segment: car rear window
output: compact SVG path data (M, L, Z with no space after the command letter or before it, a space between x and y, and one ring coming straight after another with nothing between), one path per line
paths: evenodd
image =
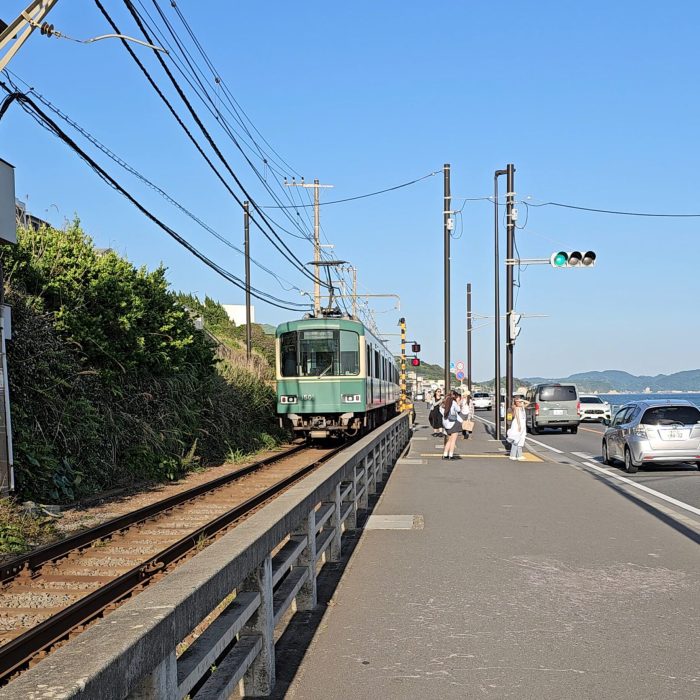
M581 403L603 403L602 399L598 397L588 396L581 396L580 399Z
M641 423L647 425L695 424L700 421L700 410L692 406L664 406L647 409L642 418Z
M477 392L474 394L474 398L488 398L490 394Z
M542 387L539 392L539 401L573 401L577 400L576 387L569 385L563 385L559 386L550 386Z

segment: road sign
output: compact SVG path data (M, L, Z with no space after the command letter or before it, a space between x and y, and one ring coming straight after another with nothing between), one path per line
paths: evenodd
M463 371L464 369L464 362L460 360L456 362L455 366L458 371Z
M460 370L461 371L457 371L456 376L456 377L458 380L462 380L466 377L465 376L464 372Z
M450 368L451 370L455 368L455 364L454 362L450 362Z

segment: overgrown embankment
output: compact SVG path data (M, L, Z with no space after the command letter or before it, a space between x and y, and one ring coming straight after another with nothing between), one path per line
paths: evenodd
M18 497L46 503L60 503L135 482L174 479L200 463L218 463L234 455L272 445L279 436L276 426L270 367L261 353L249 365L235 339L238 332L218 304L172 293L162 268L152 271L136 267L112 251L98 252L77 221L64 229L18 230L18 245L2 249L7 301L13 306L13 340L7 345ZM191 319L192 306L216 316L215 335L231 336L231 342L218 350L210 335L196 330Z

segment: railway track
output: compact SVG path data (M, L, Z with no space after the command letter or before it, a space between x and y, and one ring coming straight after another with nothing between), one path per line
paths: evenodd
M209 540L229 529L242 519L339 452L344 446L332 449L314 449L301 445L248 466L225 476L127 514L5 563L0 571L0 683L36 659L44 657L51 647L77 633L86 625L166 573L168 567L205 546Z

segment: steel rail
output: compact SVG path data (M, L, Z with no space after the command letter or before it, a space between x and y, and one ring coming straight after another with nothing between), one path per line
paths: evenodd
M84 548L95 542L164 512L172 508L239 479L263 467L295 454L305 448L306 444L301 444L283 452L272 455L231 473L156 502L61 540L36 549L29 553L9 560L0 566L0 583L5 583L25 571L33 571L50 562L62 558L72 551Z
M122 599L136 588L196 547L202 540L212 536L280 492L341 451L347 445L342 445L228 511L112 581L0 647L0 682L6 681L10 675L20 669L36 655L64 638L75 628L90 621L101 614L108 606Z

